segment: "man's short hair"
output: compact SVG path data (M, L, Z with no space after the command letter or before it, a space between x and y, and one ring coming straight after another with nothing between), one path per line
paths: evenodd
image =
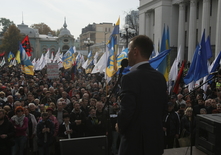
M151 39L145 35L138 35L131 39L132 43L131 49L132 48L139 48L141 55L146 58L149 59L150 55L152 54L153 48L153 43Z

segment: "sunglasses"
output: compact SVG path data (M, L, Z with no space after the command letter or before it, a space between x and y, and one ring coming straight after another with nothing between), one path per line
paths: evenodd
M18 113L19 112L23 112L23 110L17 110L16 112Z

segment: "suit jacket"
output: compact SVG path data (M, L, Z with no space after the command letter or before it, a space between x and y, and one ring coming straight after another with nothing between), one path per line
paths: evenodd
M130 72L122 77L121 86L122 84L122 89L120 94L121 100L121 109L118 115L118 122L119 132L122 134L120 147L119 151L119 155L155 155L162 155L164 146L163 135L163 118L167 103L167 96L166 92L167 88L165 79L163 75L157 71L152 68L148 63L140 65L136 70Z

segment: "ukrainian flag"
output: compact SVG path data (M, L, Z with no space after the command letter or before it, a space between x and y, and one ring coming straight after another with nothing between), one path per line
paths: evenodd
M27 54L26 53L26 52L20 43L19 48L20 54L21 64L21 68L22 72L28 75L34 75L34 67Z
M117 71L117 67L116 54L117 54L116 51L117 47L116 40L117 40L116 36L112 36L111 38L110 47L111 47L110 51L110 55L108 59L106 71L106 73L108 77L112 77Z
M68 69L72 67L74 60L75 62L75 57L73 47L71 47L63 56L62 58L63 64L64 69Z
M169 79L170 63L170 57L169 53L166 57L161 63L158 68L158 71L162 73L164 76L167 82ZM169 49L170 47L169 34L169 30L168 26L166 31L165 27L164 25L164 29L162 37L160 52L162 52Z
M121 62L123 59L127 59L128 57L128 48L124 49L117 57L117 68L119 69L121 66Z
M10 51L8 55L8 62L9 62L14 58L14 54Z
M16 57L15 58L17 62L17 64L20 64L21 61L20 56L20 51L18 50L16 54Z

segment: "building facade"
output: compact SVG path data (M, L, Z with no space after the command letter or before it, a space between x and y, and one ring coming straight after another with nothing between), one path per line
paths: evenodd
M25 23L23 21L22 24L17 25L18 29L19 29L21 34L24 36L28 35L32 49L32 54L31 58L40 58L42 54L46 53L49 48L50 53L56 53L60 47L60 49L61 52L65 52L72 46L74 46L74 37L67 28L66 20L65 19L63 26L63 28L61 28L60 33L58 36L52 36L51 33L47 34L39 34L38 30L36 29L31 28L27 25L23 24Z
M95 43L93 44L97 44L101 45L102 44L104 48L104 43L108 40L111 33L114 27L115 26L111 23L98 23L100 24L92 23L94 24L90 24L84 28L82 28L82 33L80 35L80 49L83 50L87 50L87 47L84 42L85 40L86 42L88 38L91 38L89 39ZM93 46L96 47L98 46Z
M150 37L153 41L156 46L161 39L164 25L168 26L170 31L170 48L181 48L181 60L187 60L191 62L197 44L200 42L203 31L205 30L206 37L210 36L213 53L216 56L221 50L221 0L140 0L139 13L139 34L144 34Z

